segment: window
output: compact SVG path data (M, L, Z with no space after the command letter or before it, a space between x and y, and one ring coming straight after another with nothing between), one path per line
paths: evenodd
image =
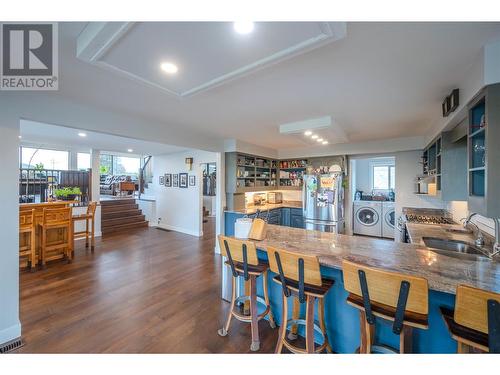
M33 169L38 166L39 170L40 169L68 170L69 164L69 155L68 151L60 151L56 150L42 149L26 147L21 147L21 168L31 168Z
M100 156L100 174L105 174L103 175L109 174L113 174L113 159L112 155L102 154Z
M106 154L100 154L100 174L125 175L136 177L138 176L140 168L141 159L136 157L125 157Z
M372 165L372 184L373 190L384 190L395 189L395 165Z
M140 159L138 158L129 157L113 156L113 174L118 175L123 174L133 176L138 176L140 167Z
M90 155L89 153L77 153L77 169L80 170L86 170L91 168Z

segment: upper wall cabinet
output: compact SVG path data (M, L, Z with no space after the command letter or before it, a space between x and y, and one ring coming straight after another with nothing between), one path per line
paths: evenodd
M467 137L468 145L468 191L469 211L478 213L487 217L500 217L500 84L496 84L485 87L468 106L469 117Z
M464 201L467 200L467 141L465 132L462 136L456 136L457 132L453 131L444 132L431 142L424 151L422 156L423 174L419 179L427 184L427 194L432 195L440 195L443 200L448 201L460 200Z

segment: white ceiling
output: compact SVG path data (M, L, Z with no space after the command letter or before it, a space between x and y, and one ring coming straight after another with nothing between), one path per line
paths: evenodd
M269 65L300 54L344 36L344 32L337 35L334 31L338 24L311 22L298 23L286 22L266 22L258 23L251 35L244 35L234 32L233 23L227 22L173 22L167 23L152 22L148 23L132 23L128 25L116 25L126 30L126 35L119 39L112 35L108 38L103 38L104 32L94 34L101 47L99 59L95 59L95 63L116 72L163 90L168 93L183 97L205 90ZM177 74L167 75L160 68L161 62L173 62L180 68ZM89 43L87 35L81 35L85 45ZM340 28L345 28L345 24L341 24Z
M21 120L20 125L21 144L35 145L38 147L60 147L74 150L87 152L91 149L127 154L138 155L154 155L174 153L187 150L188 149L159 143L145 141L96 132L83 131L87 136L81 138L78 134L82 130L67 127L26 120ZM128 153L128 149L133 149L132 153Z
M287 150L304 147L304 141L297 136L279 134L279 125L324 116L331 116L348 143L425 135L431 125L440 115L442 99L460 82L485 44L500 39L500 23L347 23L347 35L343 38L263 68L180 100L161 89L80 60L76 56L76 40L86 23L61 23L60 28L60 90L55 94L83 103L161 122L166 126L188 130L203 137L240 140L274 149ZM241 42L227 23L194 24L164 23L134 25L102 58L108 62L177 92L188 90L260 57L314 35L313 24L299 23L261 27L275 31L274 38L260 38L258 33L246 35ZM158 74L158 60L171 57L179 59L180 76L172 79Z

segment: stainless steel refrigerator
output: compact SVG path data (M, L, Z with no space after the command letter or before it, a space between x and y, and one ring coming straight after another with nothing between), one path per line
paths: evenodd
M317 174L304 175L303 192L303 209L305 229L316 230L324 232L344 233L344 202L343 173L337 173Z

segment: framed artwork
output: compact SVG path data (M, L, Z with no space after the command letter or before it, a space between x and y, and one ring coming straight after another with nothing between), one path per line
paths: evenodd
M172 187L172 174L165 174L164 178L165 182L165 186L168 187Z
M188 186L188 174L186 173L180 173L179 176L179 187L182 188L187 188Z
M173 187L179 187L179 175L177 174L173 174L172 179L173 183Z
M195 175L190 175L189 178L189 186L195 186Z
M159 176L159 185L163 185L165 184L165 180L164 176Z

